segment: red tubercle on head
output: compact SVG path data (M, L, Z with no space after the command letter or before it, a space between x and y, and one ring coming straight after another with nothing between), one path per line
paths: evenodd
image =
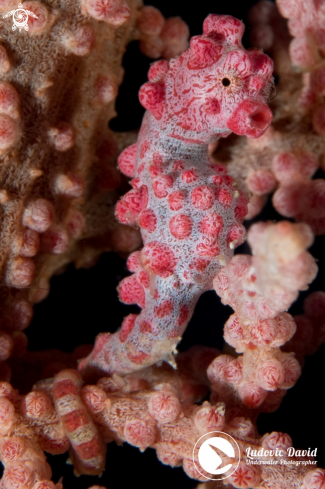
M223 15L211 14L204 20L203 27L203 34L219 42L226 41L236 44L240 44L245 28L244 24L240 21L234 17L227 15Z
M273 71L273 60L263 53L260 49L252 48L247 51L250 57L251 65L252 72L256 75L262 76L265 79L270 79Z
M217 62L221 57L223 53L224 49L222 45L215 42L214 40L200 36L196 36L191 39L190 46L190 53L189 60L186 66L191 70L197 70L206 68Z
M252 66L251 59L249 55L250 54L243 50L234 50L229 52L225 59L223 63L223 69L228 72L233 72L237 73L237 76L242 77L246 77L251 74L252 70Z
M167 73L169 69L169 62L165 60L159 60L151 65L151 66L148 73L148 80L150 81L154 81L163 79Z
M139 99L144 108L150 111L154 117L158 120L162 118L165 106L165 86L163 82L147 82L140 88L139 95Z

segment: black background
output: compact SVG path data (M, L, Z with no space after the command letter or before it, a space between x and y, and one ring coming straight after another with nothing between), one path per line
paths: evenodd
M35 306L35 314L32 324L26 331L29 338L29 348L34 351L55 348L70 352L79 344L92 343L99 332L116 330L121 324L122 318L131 312L136 312L137 308L123 305L118 301L116 287L121 279L128 274L124 260L113 253L104 254L96 266L88 270L76 270L72 265L64 275L55 277L51 280L51 291L49 297L40 304ZM302 376L295 387L288 392L280 408L276 413L261 415L258 422L259 433L275 431L287 432L292 436L294 447L318 449L318 461L320 466L325 466L325 447L323 379L325 346L307 360ZM185 475L181 468L173 469L163 465L157 460L154 450L148 449L142 455L138 449L125 444L119 448L113 443L108 446L107 467L102 479L86 476L74 478L72 466L66 464L67 455L48 458L53 468L53 479L56 483L62 474L65 489L85 489L94 484L99 484L111 489L139 486L143 489L181 489L194 488L196 483ZM143 114L137 95L139 88L147 79L147 72L151 61L139 52L137 41L129 45L124 58L125 78L120 90L116 106L119 116L110 123L110 127L117 131L125 131L139 128ZM179 349L183 350L194 344L202 344L222 348L222 327L232 310L222 305L214 292L208 292L202 296ZM201 34L203 20L209 13L230 14L242 20L247 24L247 12L254 1L234 1L218 2L210 0L202 0L190 3L177 0L155 0L144 3L156 6L166 16L180 16L189 24L191 35ZM319 259L318 265L324 269L324 259L321 254L325 244L325 237L319 237L311 250L312 254ZM281 219L269 205L258 220ZM323 290L324 274L319 273L310 290ZM290 310L294 314L302 313L302 299L307 293L303 293ZM245 245L235 252L248 252ZM248 47L247 32L243 43ZM318 171L318 177L324 177L322 173Z

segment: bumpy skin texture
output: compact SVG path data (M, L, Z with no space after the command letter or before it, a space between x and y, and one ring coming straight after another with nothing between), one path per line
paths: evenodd
M209 366L208 375L212 384L222 384L224 390L231 386L238 394L243 403L252 408L258 407L270 397L270 393L282 398L286 390L295 384L301 373L301 369L290 348L286 346L286 353L279 348L292 338L296 331L296 325L291 315L285 312L297 297L299 290L305 290L318 273L315 259L305 250L313 243L313 235L310 228L305 224L294 224L284 221L274 224L270 222L253 224L248 233L248 241L252 248L253 256L245 255L235 255L225 268L214 278L214 287L224 304L229 304L235 311L225 324L224 338L240 355L235 359L229 355L221 355Z
M245 51L240 43L244 28L241 22L229 16L210 15L204 22L203 35L192 38L189 51L170 61L158 61L149 70L149 81L140 90L140 101L147 110L137 144L127 149L120 157L119 166L126 175L134 177L131 183L134 188L117 203L116 216L122 223L140 226L145 248L129 257L128 266L135 274L123 280L119 286L120 299L127 304L135 303L144 309L139 316L131 315L125 318L121 330L114 335L104 334L98 336L93 353L80 363L80 369L86 376L90 371L127 373L165 358L173 351L186 327L199 296L212 287L212 279L231 257L233 249L244 241L245 231L241 222L246 213L246 200L228 175L223 165L212 165L208 155L208 144L233 132L255 138L263 134L271 122L272 114L265 102L272 87L272 61L259 50Z

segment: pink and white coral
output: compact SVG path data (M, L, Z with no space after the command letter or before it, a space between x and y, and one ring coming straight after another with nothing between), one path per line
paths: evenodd
M321 33L322 3L278 1L282 12L290 18L290 28L298 41L289 48L293 62L306 72L301 76L288 66L287 32L273 5L263 1L251 14L254 38L260 36L259 47L271 50L280 79L279 94L272 104L274 119L267 103L273 97L272 61L258 49L244 50L241 44L243 24L230 16L210 15L204 23L203 35L192 38L189 50L181 54L187 46L188 28L180 18L165 19L154 6L141 9L136 1L81 1L77 22L60 34L60 50L85 68L91 87L89 98L87 80L80 81L86 102L69 121L62 117L45 124L47 147L53 157L50 170L42 160L27 173L38 183L22 197L23 205L11 215L15 191L4 183L0 196L1 205L8 210L2 226L13 233L0 246L0 250L11 248L4 260L4 278L14 293L5 296L0 337L0 425L0 456L5 466L2 489L63 489L62 481L50 482L51 472L43 454L69 453L76 474L101 474L104 469L107 442L128 443L142 450L155 447L159 460L173 467L181 466L192 479L205 480L193 464L192 449L199 436L210 430L222 430L237 439L243 460L223 487L254 488L318 489L324 485L325 473L306 455L304 465L296 466L297 458L287 457L288 466L251 465L246 455L247 447L285 450L293 444L288 434L274 432L259 436L256 426L257 414L276 410L286 392L298 380L305 357L317 349L324 340L324 292L315 292L306 298L303 315L292 317L287 311L301 290L306 290L318 271L315 261L308 251L316 234L324 233L323 179L311 180L320 165L323 148L323 77ZM103 249L117 248L124 253L138 246L136 227L141 229L144 247L130 255L127 266L133 274L122 281L117 289L124 304L138 304L143 312L127 316L117 334L101 333L91 353L91 345L80 346L71 354L56 351L28 352L25 330L32 316L31 303L44 299L49 277L72 259L89 267ZM140 89L140 101L148 111L136 144L132 134L119 136L104 129L121 81L121 54L127 41L137 38L145 55L166 58L150 66L149 81ZM235 312L225 324L226 353L205 347L179 354L175 351L200 295L213 287ZM2 138L2 155L18 156L26 128L26 105L17 82L11 48L0 50ZM233 249L246 239L242 219L257 214L272 191L274 207L285 216L295 218L299 224L284 221L257 223L247 232L253 255L233 255ZM42 38L46 46L59 19L53 5L25 2L40 18L30 24L31 45ZM119 200L115 211L121 225L113 221L113 207L124 181L114 165L118 151L131 144L119 157L119 169L131 179L132 190ZM33 93L46 105L53 86L52 77L35 79L31 74ZM72 158L66 165L58 165L77 150L87 168ZM106 40L111 48L107 71L102 57ZM28 297L16 288L38 284ZM77 118L86 111L94 127ZM247 215L245 190L252 194ZM17 230L12 224L12 215L19 215ZM80 139L92 131L92 141ZM23 394L10 387L9 379ZM212 145L216 152L209 158Z
M228 265L218 273L214 281L214 287L224 304L229 304L235 311L225 324L224 335L226 341L239 353L244 353L236 358L226 355L219 356L209 367L208 374L211 383L228 382L236 390L243 403L252 408L261 405L267 397L267 392L290 388L295 384L301 373L300 365L292 353L284 353L279 348L294 336L296 328L293 318L286 311L297 297L299 290L304 290L317 274L317 268L314 258L305 250L313 243L313 235L307 224L293 224L283 221L276 224L270 223L258 223L249 228L248 241L252 248L253 256L237 255L231 259Z

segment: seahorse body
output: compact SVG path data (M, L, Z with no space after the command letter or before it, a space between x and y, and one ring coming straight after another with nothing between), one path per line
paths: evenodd
M209 15L203 25L203 35L192 38L190 48L180 56L170 61L158 61L149 69L149 81L140 90L140 102L147 109L137 143L124 151L119 158L119 165L122 172L133 178L131 182L133 188L117 203L116 216L122 223L140 226L144 245L143 249L132 254L128 261L128 267L134 274L122 280L118 288L121 301L130 304L137 304L143 309L139 315L131 314L124 319L121 329L115 334L102 334L98 336L92 353L80 362L79 368L85 375L90 371L127 373L164 359L174 350L186 327L199 297L205 291L211 289L213 278L232 256L234 248L245 240L245 230L241 223L247 211L247 201L230 177L224 165L212 163L208 156L208 144L233 132L255 138L263 134L271 122L272 114L265 102L272 88L272 61L258 49L244 51L241 43L244 27L240 21L229 16Z

